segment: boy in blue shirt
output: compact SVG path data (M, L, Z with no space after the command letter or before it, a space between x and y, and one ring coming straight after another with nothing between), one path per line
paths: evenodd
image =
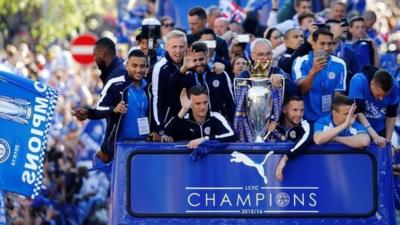
M356 115L354 114L356 109L356 104L349 99L345 96L341 95L337 95L334 99L332 105L332 113L328 115L317 120L314 126L314 142L318 145L324 144L328 142L333 141L346 145L352 148L362 148L368 146L370 142L370 138L365 129L361 124L355 121Z
M365 127L375 143L382 148L386 147L386 143L390 141L393 133L397 114L396 111L400 100L399 93L399 85L388 72L372 66L365 66L361 73L356 74L351 80L350 85L349 97L356 99L357 106L358 110L357 115L358 119Z

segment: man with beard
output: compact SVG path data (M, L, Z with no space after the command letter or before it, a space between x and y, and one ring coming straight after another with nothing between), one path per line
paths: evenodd
M102 144L100 154L98 154L99 158L104 162L108 162L112 160L114 156L115 141L134 140L145 140L150 131L148 117L148 98L145 91L147 84L143 78L146 72L147 66L145 54L140 50L132 50L129 55L126 65L128 73L121 77L121 81L111 85L106 94L102 103L102 107L108 108L107 118L108 120L108 127L113 128L106 130L105 138Z
M97 103L95 108L87 107L83 107L78 109L74 111L74 115L78 120L83 121L87 119L101 119L106 118L107 122L106 134L101 147L102 151L98 151L95 155L99 158L104 162L110 161L109 159L110 157L105 153L107 149L105 141L109 132L113 129L112 124L109 117L110 111L109 103L105 102L107 101L105 97L110 88L113 84L120 83L125 81L125 75L127 75L127 72L122 62L116 55L116 50L114 42L110 39L106 37L103 37L98 40L95 45L93 52L95 59L96 64L101 71L100 79L101 79L104 85L103 89L102 89L99 101Z
M129 54L126 66L130 80L127 79L127 84L124 84L125 88L116 88L117 92L115 95L119 96L118 92L122 94L122 99L114 109L114 111L120 118L120 123L116 132L116 137L118 141L130 140L145 141L150 130L149 128L148 111L149 102L146 90L147 82L143 79L147 69L146 56L141 50L134 50Z
M304 113L304 102L298 95L294 95L289 97L285 103L282 110L284 116L282 118L279 122L274 131L270 132L267 137L269 142L288 142L295 143L294 147L289 150L288 152L283 155L276 168L275 175L277 180L282 181L283 179L283 170L285 167L288 160L294 158L306 149L312 142L312 129L307 121L303 119Z
M312 33L312 45L313 51L309 52L309 54L297 58L294 63L292 71L293 80L297 83L301 96L304 101L305 107L304 118L310 122L313 123L322 117L329 115L331 108L333 98L335 94L346 91L346 84L347 70L345 62L340 58L330 55L333 50L333 34L327 28L320 28Z
M93 52L94 58L95 56L95 61L98 67L101 72L100 79L105 87L107 81L113 78L120 76L126 72L123 62L116 56L116 48L114 43L111 39L106 37L101 37L96 43Z
M169 85L172 89L181 90L183 88L189 89L194 86L199 86L203 87L208 91L210 110L214 112L219 112L229 120L227 121L233 122L235 107L234 99L232 91L232 83L227 72L218 75L209 68L208 63L208 50L206 44L198 41L193 43L184 58L184 62L179 72L174 74Z

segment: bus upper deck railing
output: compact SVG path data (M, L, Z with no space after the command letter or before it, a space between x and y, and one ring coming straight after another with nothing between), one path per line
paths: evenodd
M112 206L110 224L289 224L395 224L395 217L390 153L389 149L381 149L374 145L362 150L350 149L341 145L333 144L321 146L312 146L303 154L289 161L284 171L284 177L281 182L275 179L275 168L282 154L290 149L291 144L229 144L221 149L215 148L212 153L195 162L191 158L191 150L179 144L127 143L118 143L115 162L114 162L111 201ZM267 153L274 150L272 155Z

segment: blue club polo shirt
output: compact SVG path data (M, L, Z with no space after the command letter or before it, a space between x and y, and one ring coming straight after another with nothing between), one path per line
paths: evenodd
M126 139L139 139L144 140L146 137L146 135L139 135L138 123L137 119L143 117L148 117L148 106L149 108L147 96L145 92L145 88L147 84L145 80L142 79L140 88L138 88L133 85L129 87L127 95L127 102L128 106L126 114L124 114L120 125L120 128L117 139L119 141Z
M358 73L351 79L350 83L349 98L361 99L365 100L365 115L368 120L375 131L379 133L385 129L385 123L387 106L394 105L398 104L400 99L399 94L399 85L397 81L393 80L393 86L390 94L384 97L382 101L375 99L372 94L370 88L370 83L367 77L362 73Z
M320 118L329 114L330 114L331 110L322 111L322 97L326 96L330 97L332 102L335 91L346 91L346 84L347 70L345 62L341 59L335 56L330 55L327 60L327 65L318 73L314 77L312 86L309 92L302 96L304 103L304 118L311 122L315 122ZM296 59L293 65L292 72L293 80L297 82L298 80L303 79L307 76L312 67L314 56L313 50L307 55L303 56Z
M314 127L314 133L318 133L326 131L333 128L337 127L337 125L333 122L332 115L333 114L330 114L326 116L321 118L315 122ZM359 122L355 121L353 124L341 132L338 136L342 136L343 137L355 135L360 133L364 133L368 132L366 130Z

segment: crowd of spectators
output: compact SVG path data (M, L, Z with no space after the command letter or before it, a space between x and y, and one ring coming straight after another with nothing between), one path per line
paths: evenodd
M25 43L18 45L8 45L1 53L2 61L0 65L1 70L46 83L58 91L58 103L48 141L48 150L46 154L44 165L44 177L41 194L32 201L12 193L3 194L8 224L85 224L106 224L107 218L107 212L106 208L109 186L109 178L102 172L87 170L93 166L88 162L78 160L79 151L85 147L79 142L79 137L84 125L74 119L71 113L71 109L82 104L92 104L96 99L101 88L99 76L96 66L81 67L72 60L71 53L61 45L50 46L47 52L39 53L32 52Z

